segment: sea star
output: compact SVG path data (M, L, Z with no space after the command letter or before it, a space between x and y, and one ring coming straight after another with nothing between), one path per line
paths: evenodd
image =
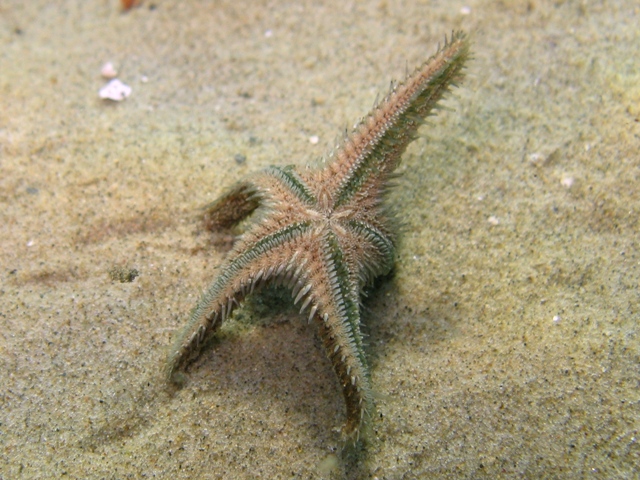
M245 230L221 266L219 275L197 303L186 326L179 335L168 357L166 371L169 381L180 383L182 379L181 369L198 354L203 343L210 338L239 303L257 286L270 282L291 288L294 304L302 302L301 312L309 308L308 320L317 322L320 335L343 389L347 413L343 433L347 438L356 439L373 403L368 368L360 326L360 296L364 287L376 277L391 271L395 257L395 237L390 226L392 219L383 202L391 179L405 149L416 137L416 132L438 102L454 83L462 78L462 71L469 54L469 41L463 32L454 32L439 50L401 83L392 87L389 93L354 129L331 155L323 168L298 170L295 166L271 167L240 182L206 208L207 227L211 229L229 228L253 214Z

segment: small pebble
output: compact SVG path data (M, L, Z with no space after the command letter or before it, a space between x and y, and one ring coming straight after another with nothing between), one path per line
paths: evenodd
M540 153L536 153L531 153L528 158L529 158L529 161L533 164L537 164L541 163L544 159L544 156Z
M495 226L500 224L500 223L499 219L495 216L491 215L487 220L490 224Z
M115 101L122 101L132 93L132 88L124 83L117 79L113 79L100 89L99 94L100 98Z
M574 178L572 177L563 177L561 181L561 185L567 188L570 188L574 183Z
M314 145L318 144L319 140L319 136L315 135L314 135L310 137L309 138L309 142L313 145Z
M238 153L234 155L234 160L239 164L243 164L246 160L246 156Z
M115 67L112 62L108 62L103 65L101 69L101 76L107 79L112 79L116 77L118 73Z
M123 11L125 11L129 10L134 6L137 4L137 0L121 0L121 3Z
M114 281L118 281L121 283L130 283L134 281L134 279L140 275L139 271L137 269L129 268L121 266L115 266L108 270L109 278Z

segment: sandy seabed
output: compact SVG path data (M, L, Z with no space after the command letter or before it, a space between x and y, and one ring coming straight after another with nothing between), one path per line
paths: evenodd
M0 10L0 478L405 478L630 478L638 475L640 415L640 255L638 248L640 224L640 9L634 1L449 2L445 1L148 1L124 14L115 1L4 1ZM464 81L404 155L400 187L390 195L404 225L396 270L365 301L364 319L373 384L380 397L367 444L342 452L337 429L345 419L342 394L313 330L291 308L279 309L264 295L239 312L192 367L183 389L169 392L160 376L166 349L225 254L222 243L202 230L197 211L245 174L271 164L310 163L326 154L345 127L364 115L390 82L426 59L453 28L471 33L474 54ZM119 104L99 99L101 66L113 61L121 80L132 87L132 95Z

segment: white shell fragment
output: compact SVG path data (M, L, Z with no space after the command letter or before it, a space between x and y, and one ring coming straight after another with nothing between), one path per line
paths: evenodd
M103 65L101 69L101 73L102 77L109 79L112 79L116 77L118 73L115 67L112 62L108 62Z
M132 93L132 88L124 83L117 79L113 79L100 89L99 94L100 98L115 101L122 101Z
M569 176L568 176L561 178L561 185L567 188L569 188L573 186L574 182L574 178Z

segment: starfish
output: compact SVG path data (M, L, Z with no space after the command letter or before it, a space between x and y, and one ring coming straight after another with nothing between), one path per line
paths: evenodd
M301 313L308 309L308 320L317 323L322 341L341 385L346 405L346 422L342 430L346 438L356 440L373 407L369 370L360 325L360 298L363 290L373 279L390 271L396 257L396 238L391 227L393 219L384 202L393 174L408 144L416 138L417 130L447 91L462 78L462 71L469 54L469 41L464 33L455 31L440 49L402 82L392 86L388 95L361 120L332 153L321 168L270 167L239 182L204 210L207 229L228 229L247 219L245 231L237 240L221 266L217 277L195 306L187 324L178 336L168 356L166 371L168 381L179 384L183 381L182 369L198 355L200 349L234 310L256 287L269 283L284 285L291 289L294 304L301 302Z

